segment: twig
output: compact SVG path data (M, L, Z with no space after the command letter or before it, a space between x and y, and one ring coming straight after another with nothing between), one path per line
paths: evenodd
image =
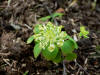
M29 30L33 30L32 29L29 25L25 24L24 24Z
M11 0L8 0L8 4L7 7L10 7Z
M79 68L76 74L77 75L79 75L80 69L81 68Z
M20 30L21 28L21 26L19 25L14 24L14 19L13 21L14 17L15 16L12 16L10 22L10 26L11 26L16 30Z
M98 56L91 56L88 58L96 58L94 59L99 58L100 58L99 54Z
M10 25L16 30L20 30L21 28L19 25L15 24L12 22Z
M37 15L35 13L34 17L35 16L34 20L36 24L37 22Z
M88 58L86 58L84 62L84 64L87 64Z
M65 64L64 59L63 62L63 75L67 75L66 70L67 70Z
M80 68L81 69L88 75L91 75L79 64L76 60L74 61Z
M0 56L7 56L11 54L11 52L7 52L9 53L0 53Z
M3 61L11 67L12 66L8 61L10 60L6 59L3 59Z

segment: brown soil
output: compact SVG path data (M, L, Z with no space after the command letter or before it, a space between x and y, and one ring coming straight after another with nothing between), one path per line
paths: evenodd
M63 15L62 18L55 18L60 25L64 25L64 29L68 34L72 35L75 34L71 31L74 29L78 32L79 32L80 23L81 24L86 26L90 33L88 39L82 39L78 41L79 49L74 52L76 52L78 56L77 61L80 65L80 66L75 64L75 62L66 62L67 74L70 75L87 75L86 71L87 73L91 75L100 75L100 53L99 55L97 51L96 53L97 48L95 47L100 46L100 1L98 0L97 0L96 7L93 9L92 5L94 0L78 0L78 2L73 4L71 7L70 3L73 1L69 0L11 0L11 2L8 2L8 0L0 0L0 75L22 75L26 72L28 71L28 74L26 75L62 75L63 69L63 67L62 63L59 64L55 64L49 61L47 61L41 56L40 56L36 59L34 58L32 50L33 50L34 44L34 43L27 45L26 42L27 38L32 35L33 28L37 23L41 23L37 20L40 18L45 16L50 15L48 10L49 10L53 13L54 12L60 12L64 13L64 17ZM98 55L98 57L93 56L95 55ZM48 9L45 8L48 7ZM43 5L46 4L45 6Z

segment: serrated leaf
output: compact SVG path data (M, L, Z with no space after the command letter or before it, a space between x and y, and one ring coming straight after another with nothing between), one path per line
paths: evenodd
M74 49L74 43L72 41L68 40L66 40L61 48L62 53L65 55L69 53L73 53L72 52Z
M58 48L56 46L53 52L51 52L48 50L48 46L45 50L42 50L42 53L44 57L48 60L52 60L53 59L57 56L58 52Z
M66 57L64 58L67 60L71 61L77 58L77 55L74 53L68 53Z
M55 58L55 59L51 60L56 63L60 63L62 59L61 56L61 52L59 51L56 57Z
M41 52L42 49L39 47L39 44L36 44L33 51L35 59L36 58L37 58Z
M34 39L34 35L33 35L29 37L27 41L27 44L33 43L32 42Z

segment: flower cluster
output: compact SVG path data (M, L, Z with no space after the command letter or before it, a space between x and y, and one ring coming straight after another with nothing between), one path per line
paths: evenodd
M55 48L55 46L60 47L63 45L64 41L66 38L65 37L67 36L66 32L62 31L61 31L63 27L64 26L59 25L61 26L56 26L54 25L50 22L49 22L45 25L37 25L34 29L34 36L35 42L38 42L39 43L39 47L45 50L46 47L48 47L48 49L50 52L54 52L53 51Z

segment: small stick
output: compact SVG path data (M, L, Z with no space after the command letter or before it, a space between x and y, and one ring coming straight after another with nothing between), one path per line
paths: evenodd
M10 66L12 66L8 61L8 59L3 59L4 62Z
M76 74L77 75L79 75L80 69L81 68L79 68Z
M8 0L8 4L7 7L10 7L11 0Z
M11 52L7 52L9 53L0 53L0 56L7 56L11 54Z
M25 24L24 24L29 30L33 30L32 29L29 25Z
M63 75L67 75L66 70L67 70L65 64L64 59L63 62Z
M80 68L81 69L88 75L91 75L79 64L76 60L74 61Z

